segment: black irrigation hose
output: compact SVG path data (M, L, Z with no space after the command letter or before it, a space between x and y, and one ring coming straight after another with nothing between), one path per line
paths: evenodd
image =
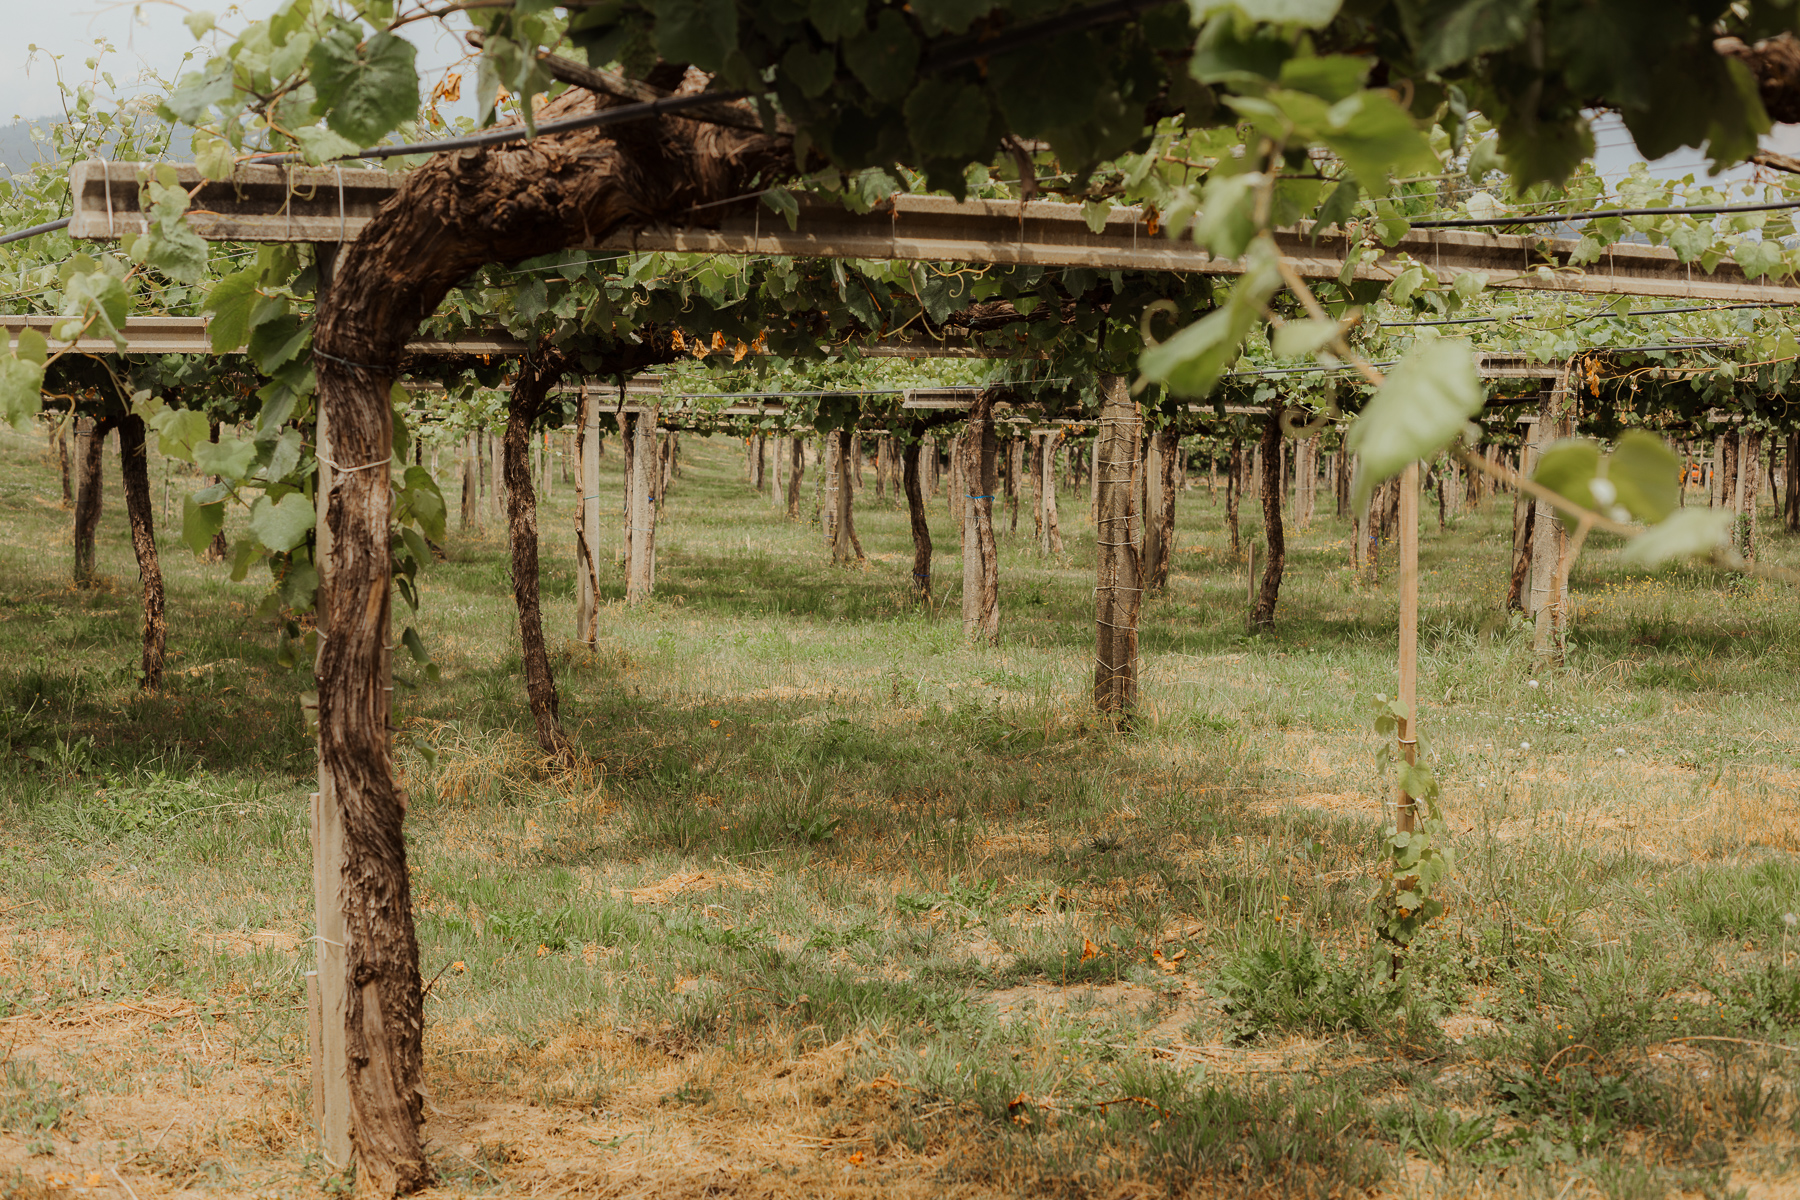
M1795 307L1795 302L1783 303L1733 304L1639 310L1629 310L1621 315L1630 317L1641 316L1654 316L1716 311L1781 309ZM1521 320L1534 314L1523 314L1510 317L1479 317L1429 320L1406 322L1377 322L1378 328L1401 328L1496 323L1506 320ZM1577 323L1598 319L1609 314L1605 311L1577 319Z
M72 218L65 217L58 220L5 234L0 236L0 245L6 244L27 239L47 233L65 229L71 222Z
M580 116L542 123L536 126L536 135L542 135L621 123L744 99L750 93L741 91L708 92L623 105ZM366 149L328 161L348 161L389 158L473 148L526 140L534 135L523 124L461 137ZM248 161L264 165L276 165L303 161L303 156L291 153L256 156Z
M1408 222L1412 228L1422 229L1505 226L1548 224L1616 217L1678 215L1706 215L1791 209L1800 208L1800 198L1783 201L1731 204L1607 209L1581 213L1548 214L1478 218L1471 217Z

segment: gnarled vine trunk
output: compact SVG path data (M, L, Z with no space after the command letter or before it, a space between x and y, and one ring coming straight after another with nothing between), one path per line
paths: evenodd
M753 180L793 171L792 144L781 136L681 121L648 121L564 132L523 142L441 154L405 177L396 193L340 255L333 284L319 302L314 344L320 406L328 417L339 464L327 512L332 535L318 687L322 789L341 810L345 832L341 887L346 922L347 1032L353 1126L361 1189L389 1195L423 1186L433 1175L420 1142L422 999L403 831L405 802L393 776L382 665L389 605L391 415L387 399L405 344L451 288L487 262L514 262L604 237L617 228L705 212L724 215L730 206L697 207L750 192ZM545 121L618 103L576 89L544 106Z
M786 482L786 515L789 520L798 520L800 513L801 488L804 476L804 441L800 436L794 436L789 439L789 470Z
M1284 490L1281 479L1283 455L1281 420L1285 407L1281 399L1273 399L1270 404L1261 440L1262 500L1266 552L1262 577L1248 623L1252 633L1272 627L1285 565L1285 543L1282 508Z
M931 595L932 540L925 514L925 501L921 478L921 459L925 440L923 419L915 421L911 435L902 448L902 486L907 500L914 551L912 575L912 587L917 596L928 599Z
M833 564L852 565L862 561L865 556L853 524L854 464L857 450L849 429L839 429L831 435L835 439L835 465L836 473L831 545Z
M144 421L135 414L128 414L119 420L120 455L122 487L141 584L143 617L140 688L151 691L160 689L165 657L165 590L155 538L153 504L150 486Z
M78 587L92 582L96 563L96 537L102 509L103 493L103 453L105 437L113 425L110 420L83 417L77 424L77 463L79 474L73 526L74 549L73 576Z
M66 423L59 419L52 422L50 436L56 451L60 467L62 494L62 506L66 509L72 509L74 502L74 494L71 469L71 460Z
M503 465L514 595L518 616L527 696L540 748L555 759L566 756L571 748L559 722L559 695L546 648L541 615L538 513L530 460L532 429L548 407L549 392L575 364L572 358L554 349L541 348L522 362L510 398L503 440Z
M1154 470L1146 480L1147 495L1151 501L1146 518L1145 586L1148 591L1164 591L1167 587L1172 560L1174 534L1178 453L1180 434L1172 428L1165 428L1151 435Z

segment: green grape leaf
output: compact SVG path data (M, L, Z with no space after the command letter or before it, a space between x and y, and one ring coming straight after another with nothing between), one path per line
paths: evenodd
M127 344L122 331L131 309L131 297L121 281L103 270L72 274L65 286L62 316L70 319L60 322L56 334L62 340L72 340L85 325L91 335L110 337L122 352Z
M1783 266L1783 247L1777 242L1765 240L1742 240L1732 248L1731 257L1743 270L1747 278L1756 279L1775 271L1779 271Z
M162 455L193 463L197 445L209 444L210 425L207 417L201 411L184 410L166 410L150 420L158 435L158 449Z
M303 544L317 522L313 504L303 493L293 492L274 502L267 495L259 497L252 506L249 521L249 532L261 545L274 552L288 552Z
M402 525L400 531L404 544L414 560L416 567L421 569L433 560L428 545L419 532L410 526Z
M1711 226L1696 224L1688 224L1676 228L1669 237L1668 242L1675 252L1679 261L1686 263L1695 261L1712 246L1716 232Z
M414 465L405 469L396 507L396 519L403 523L408 519L415 521L428 539L441 544L445 539L446 506L442 495L427 469L422 466Z
M1193 222L1193 239L1216 256L1233 260L1240 257L1256 235L1255 209L1256 191L1267 179L1260 173L1226 175L1215 172L1206 183L1200 209Z
M1607 481L1613 486L1617 501L1633 517L1648 524L1655 524L1670 516L1678 508L1681 467L1679 459L1659 437L1641 430L1630 430L1621 436L1615 450L1608 458Z
M1250 247L1247 269L1224 305L1160 343L1143 351L1139 367L1146 380L1164 384L1179 396L1206 396L1213 390L1222 374L1237 360L1246 336L1261 323L1261 309L1280 282L1270 242L1260 239Z
M232 72L232 59L222 55L208 61L202 70L186 75L173 89L157 110L165 117L193 127L207 123L214 107L227 108L233 104L237 94Z
M863 30L866 5L863 0L809 0L808 13L811 24L827 42L835 43L853 36Z
M1596 443L1585 440L1563 440L1555 443L1543 452L1532 475L1534 481L1590 511L1600 508L1591 486L1600 472L1601 457ZM1558 515L1566 526L1573 527L1578 518L1559 510Z
M1627 565L1652 568L1674 559L1710 554L1728 545L1734 515L1727 509L1682 508L1629 541L1620 554L1620 561Z
M1358 457L1354 502L1359 510L1376 484L1399 473L1407 464L1434 455L1462 432L1486 400L1468 342L1443 338L1413 348L1390 373L1349 430L1346 444Z
M209 180L226 180L232 178L235 167L235 151L228 141L203 130L195 130L191 144L195 161L202 175Z
M280 596L285 607L302 612L312 607L320 581L319 573L313 563L303 560L290 560L282 577L280 587Z
M194 38L198 40L215 27L216 19L212 12L205 10L196 10L184 16L183 21Z
M1314 240L1330 226L1340 224L1354 213L1356 204L1361 195L1360 186L1353 177L1338 184L1317 211L1313 230Z
M1341 0L1190 0L1190 6L1196 24L1221 9L1235 8L1255 22L1273 24L1291 24L1311 28L1321 28L1332 21L1341 5Z
M359 27L340 21L317 41L308 55L319 111L326 114L330 128L360 147L370 146L418 113L419 83L415 65L416 51L410 42L385 32L377 32L359 44Z
M15 352L18 358L42 365L46 363L48 356L48 341L41 332L29 327L22 327L17 336Z
M431 661L430 656L426 649L420 636L412 626L407 626L402 635L402 642L409 654L416 663L423 665Z
M252 313L260 295L258 290L259 274L258 269L252 268L225 276L216 283L208 293L202 312L212 317L207 330L212 351L216 354L235 353L243 348L248 334Z
M1315 126L1310 133L1340 157L1366 190L1375 195L1385 192L1389 175L1437 171L1440 164L1426 137L1390 93L1384 90L1363 90L1329 106L1322 126ZM1307 109L1324 102L1302 93L1287 92L1281 97L1284 109ZM1289 97L1303 97L1307 103L1303 105Z
M267 459L261 471L262 477L272 482L283 479L295 471L299 464L304 446L304 436L298 429L287 428L268 446Z
M1283 88L1308 93L1334 104L1360 90L1373 65L1373 60L1366 57L1342 55L1321 55L1291 58L1282 65L1278 80Z
M291 131L300 146L304 158L309 164L318 165L337 159L352 156L362 148L360 144L345 137L325 125L304 126Z
M649 6L654 14L656 50L665 60L676 63L691 63L706 71L717 72L725 65L725 59L738 45L738 7L732 0L653 0Z
M827 51L812 50L802 42L796 42L788 48L781 61L780 68L782 76L792 81L806 98L813 99L823 94L831 85L836 76L837 64L835 56Z
M1527 123L1522 120L1502 124L1497 149L1504 157L1505 168L1512 176L1516 187L1521 191L1538 182L1559 183L1568 177L1583 160L1592 156L1595 148L1592 131L1585 117L1573 113L1558 119L1535 119Z
M995 7L996 0L913 0L909 7L925 28L926 34L933 35L945 32L960 34L978 19L986 15ZM861 9L859 3L845 4L846 8Z
M792 192L783 187L772 187L763 194L762 201L769 208L782 215L791 231L796 229L799 212L799 204Z
M229 436L215 443L207 439L193 444L193 461L201 472L234 481L242 480L246 476L255 457L256 449L254 442Z
M909 136L921 160L952 159L959 161L975 157L983 147L991 117L990 107L981 90L975 86L939 77L928 77L920 82L907 97L904 108Z
M1445 3L1441 0L1398 0L1402 27L1416 51L1421 69L1432 72L1455 64L1465 63L1486 52L1511 46L1523 39L1536 8L1534 0L1462 0L1456 3Z
M223 530L225 519L225 506L223 502L199 503L194 495L188 495L183 502L182 541L197 556L205 553L216 535Z
M884 7L872 28L846 43L843 52L846 65L872 96L881 101L898 102L911 91L916 77L920 48L917 38L898 11Z
M1273 352L1279 359L1311 355L1323 348L1338 334L1339 327L1336 322L1326 319L1289 320L1274 331L1271 339Z
M0 417L22 432L41 410L45 368L43 363L20 356L0 357Z

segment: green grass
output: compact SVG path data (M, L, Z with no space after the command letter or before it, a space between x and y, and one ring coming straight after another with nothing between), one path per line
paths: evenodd
M1180 496L1174 579L1142 615L1143 706L1123 733L1090 711L1092 538L1083 495L1063 494L1065 555L1048 563L1001 519L1002 645L970 648L959 631L954 533L941 494L932 508L940 608L914 603L904 511L865 491L856 520L870 563L834 570L815 524L789 522L747 490L735 446L692 438L659 527L657 601L627 609L614 572L595 651L573 643L572 488L559 482L544 514L546 616L566 722L588 759L578 771L548 772L529 737L505 553L494 534L454 532L413 619L444 671L436 685L400 666L397 715L427 998L432 1153L450 1193L608 1187L647 1178L680 1195L727 1177L808 1196L871 1188L913 1194L1557 1194L1718 1194L1790 1174L1797 1115L1785 1046L1800 1023L1800 880L1794 598L1789 588L1695 567L1632 576L1601 543L1575 571L1580 612L1567 667L1535 670L1526 630L1500 612L1510 513L1498 504L1424 531L1419 696L1457 854L1446 916L1420 937L1395 988L1368 928L1386 786L1375 770L1367 700L1394 687L1395 590L1352 578L1343 525L1327 512L1290 538L1288 577L1273 634L1244 634L1245 567L1224 557L1221 511L1202 481ZM172 660L162 694L136 691L136 575L111 479L97 589L69 588L67 518L39 442L7 433L0 453L0 1046L13 1039L0 1109L0 1178L42 1181L110 1164L222 1195L329 1183L309 1133L302 980L311 896L305 813L315 764L298 705L311 680L278 667L259 580L237 584L166 539ZM1765 522L1771 559L1800 558Z

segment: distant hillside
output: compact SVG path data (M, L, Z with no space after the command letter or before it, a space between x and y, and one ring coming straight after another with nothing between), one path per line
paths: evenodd
M6 175L26 170L35 162L43 161L49 157L45 147L35 144L31 138L34 128L46 135L55 122L55 118L40 118L34 121L17 121L0 127L0 168ZM168 151L163 157L172 161L187 161L191 159L191 130L184 125L176 129Z
M35 145L31 139L34 126L47 132L53 123L49 117L32 122L19 121L0 127L0 165L8 174L27 169L31 163L47 157L42 147Z

